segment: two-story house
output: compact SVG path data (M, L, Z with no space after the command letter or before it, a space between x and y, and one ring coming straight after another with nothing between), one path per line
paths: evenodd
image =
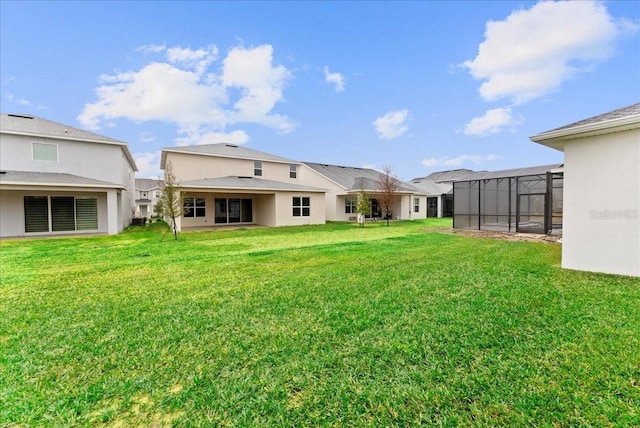
M304 166L299 162L232 144L212 144L167 148L162 150L161 169L165 170L169 164L184 198L184 215L178 221L178 230L211 226L253 224L267 226L321 224L325 223L325 189L303 184L300 179L300 169Z
M134 174L137 168L126 143L76 128L29 115L2 114L0 118L0 237L95 233L117 234L130 224L134 209Z
M142 218L151 218L156 216L156 205L161 197L163 184L162 180L143 178L135 178L135 217Z

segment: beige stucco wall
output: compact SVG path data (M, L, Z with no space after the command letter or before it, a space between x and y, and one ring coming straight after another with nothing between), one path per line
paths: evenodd
M640 130L636 130L583 138L565 142L563 238L562 266L570 269L640 276Z
M325 198L324 193L288 192L281 192L276 195L275 201L276 205L276 226L302 225L313 224L324 224L326 220L325 209L324 210ZM310 197L310 216L306 216L293 217L292 197Z
M254 177L254 160L228 158L181 153L166 152L166 162L171 164L175 176L178 182L194 180L232 176L239 176ZM286 163L282 163L262 161L262 176L257 177L264 179L288 183L301 184L299 177L295 178L290 178L290 164Z

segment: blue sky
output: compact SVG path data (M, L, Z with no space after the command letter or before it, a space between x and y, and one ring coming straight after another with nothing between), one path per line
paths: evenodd
M0 111L35 115L128 142L140 170L138 177L159 176L159 150L178 145L230 142L297 160L353 166L391 167L399 178L407 180L441 170L461 168L493 170L562 162L563 154L529 141L529 136L640 101L640 1L515 2L505 1L317 2L124 2L54 2L0 1Z

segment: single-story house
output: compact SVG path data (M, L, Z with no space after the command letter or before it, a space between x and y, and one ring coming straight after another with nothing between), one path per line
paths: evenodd
M98 233L117 234L130 224L134 209L134 176L137 167L126 143L107 137L30 115L2 114L0 118L0 237L36 236L49 235Z
M332 221L352 221L356 219L356 206L358 194L363 190L369 197L371 206L370 218L383 218L385 214L379 200L379 195L383 173L369 168L351 167L307 162L303 163L307 168L302 170L302 178L305 183L326 189L326 219ZM426 197L425 192L409 183L399 181L399 187L397 193L397 199L389 214L394 220L412 220L426 217Z
M453 182L463 179L477 172L467 169L457 169L451 170L434 172L424 177L418 177L411 180L411 184L426 193L427 199L427 217L452 217L454 212L453 195Z
M640 103L638 103L531 136L532 141L564 152L564 218L562 266L569 269L640 276Z

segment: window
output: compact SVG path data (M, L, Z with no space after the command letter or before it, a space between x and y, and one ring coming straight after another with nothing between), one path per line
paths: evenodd
M310 197L293 197L293 216L310 216Z
M292 165L289 166L290 172L290 178L294 179L297 178L297 165L290 164Z
M25 233L44 232L53 232L93 230L98 230L98 219L97 198L91 197L79 198L64 196L24 196L25 228Z
M30 196L24 196L25 222L25 233L42 232L49 232L49 218L48 197Z
M184 199L183 210L183 217L206 217L206 202L205 198L197 197L187 197Z
M222 198L216 198L214 202L215 210L215 223L219 224L234 223L250 223L253 221L252 216L252 199Z
M345 199L345 213L348 214L353 214L357 212L357 199L352 198L349 198Z
M262 162L260 161L254 161L254 176L262 176L262 171L263 173L262 167L263 169Z
M32 145L32 156L33 160L38 161L50 161L57 162L58 158L58 152L56 144L37 143L33 142Z
M161 196L161 195L160 191L155 191L154 197L156 198L160 198Z
M414 211L415 213L419 213L420 211L420 199L418 198L414 198Z
M76 198L76 224L77 230L98 230L98 223L97 198Z

